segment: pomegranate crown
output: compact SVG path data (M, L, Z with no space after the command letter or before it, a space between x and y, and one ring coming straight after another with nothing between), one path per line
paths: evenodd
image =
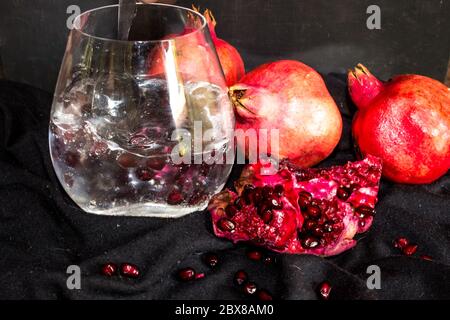
M359 109L362 109L368 107L373 99L378 95L383 88L384 84L373 75L371 73L365 66L359 63L354 69L348 71L348 86L350 95L353 101Z
M215 29L217 22L211 10L207 9L203 12L203 15L207 21L210 32L213 37L216 37ZM193 10L199 13L201 13L201 11L200 7L196 7L195 5L192 5Z

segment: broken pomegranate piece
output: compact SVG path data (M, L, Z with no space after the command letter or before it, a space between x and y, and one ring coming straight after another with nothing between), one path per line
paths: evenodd
M262 175L262 164L250 165L245 167L240 177L235 183L236 192L226 190L214 196L209 205L215 234L220 237L227 238L234 242L245 241L279 252L332 256L351 248L356 244L355 235L367 231L372 225L382 168L380 159L370 155L362 161L350 162L343 166L336 166L328 168L302 169L293 165L286 160L281 162L278 172L273 175Z

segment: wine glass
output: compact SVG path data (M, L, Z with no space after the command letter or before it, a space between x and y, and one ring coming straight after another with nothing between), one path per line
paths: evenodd
M86 212L107 215L178 217L205 208L212 195L222 189L230 173L234 157L234 143L233 138L234 116L222 70L204 17L193 10L165 4L138 4L128 41L118 40L118 5L106 6L82 13L75 21L69 37L57 84L50 117L49 142L52 161L58 179L69 196Z

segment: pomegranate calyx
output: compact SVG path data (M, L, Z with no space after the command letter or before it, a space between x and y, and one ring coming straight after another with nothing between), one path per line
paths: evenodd
M205 18L209 28L210 33L213 39L217 39L217 34L216 36L215 28L217 24L217 22L211 10L207 9L203 12L203 15L201 12L201 8L196 6L193 3L192 8L193 10L198 13L202 14Z
M236 112L238 116L240 116L242 119L257 118L257 114L248 108L245 104L245 96L247 89L237 88L236 89L230 88L229 95L230 97Z
M351 97L353 101L359 109L362 109L368 107L373 99L383 90L384 83L376 78L365 66L359 63L353 70L350 69L348 73L348 78L349 92Z

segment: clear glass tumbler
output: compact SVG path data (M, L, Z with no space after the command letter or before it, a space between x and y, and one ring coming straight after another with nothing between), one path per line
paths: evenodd
M204 17L189 9L161 4L137 5L137 10L128 41L117 40L118 26L118 6L108 6L85 12L75 20L74 27L70 34L53 101L49 130L49 145L54 168L60 182L69 196L86 212L109 215L177 217L205 208L211 196L222 189L230 173L234 156L233 130L234 116L222 70Z

